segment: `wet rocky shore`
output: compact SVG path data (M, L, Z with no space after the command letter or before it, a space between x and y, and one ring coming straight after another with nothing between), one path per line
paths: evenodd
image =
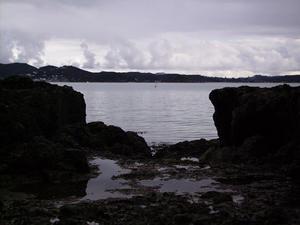
M182 224L267 225L286 224L295 225L300 223L300 177L300 88L283 85L272 88L227 88L211 91L210 98L215 108L214 119L219 138L215 140L202 139L178 143L174 145L149 147L143 138L133 132L125 131L118 127L107 125L101 122L85 123L85 104L83 95L66 86L62 87L42 82L34 82L28 78L20 77L13 77L0 81L0 224L8 225L17 224L90 224L94 225L111 224L115 225L126 224Z

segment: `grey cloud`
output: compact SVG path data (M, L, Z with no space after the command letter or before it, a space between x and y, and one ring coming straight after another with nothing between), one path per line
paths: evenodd
M293 71L300 71L300 63L299 59L300 55L300 40L288 39L274 39L254 40L226 41L207 41L197 42L197 40L187 40L176 45L172 40L163 39L163 40L152 42L145 48L137 48L134 43L128 44L127 49L113 48L106 54L106 68L123 68L132 70L161 71L167 71L172 72L177 71L191 73L206 73L209 71L218 71L224 74L228 71L246 72L253 74L276 74L287 73Z
M40 7L50 7L54 5L56 6L60 4L62 5L77 6L89 6L95 4L96 2L100 2L97 0L90 0L86 1L82 0L51 0L50 4L49 5L49 1L41 0L22 0L21 4L27 4L36 5ZM20 0L1 0L0 3L20 3Z
M170 42L165 39L160 40L151 42L149 46L149 50L151 57L150 65L158 69L162 69L165 67L166 67L170 66L170 62L172 55L173 53L174 55L174 50L171 45Z
M129 41L123 41L119 40L118 43L110 46L110 50L106 53L105 57L106 63L103 65L108 68L116 68L114 69L123 68L127 68L144 69L148 64L149 59L147 59L147 57L144 52L140 49L133 43Z
M93 69L94 68L98 66L96 65L98 65L96 61L95 54L89 50L88 45L85 43L81 43L81 45L80 46L83 52L83 53L85 60L84 65L83 63L83 68Z
M59 39L70 40L85 40L81 47L85 62L80 64L86 68L103 68L147 70L204 71L246 70L257 73L277 73L282 71L299 70L299 60L300 16L299 12L300 0L162 0L92 0L88 1L76 0L0 0L0 62L7 62L12 60L19 61L31 61L39 64L43 63L43 59L45 40ZM102 60L97 58L98 52L92 48L89 42L109 49ZM11 50L17 47L20 51L17 59ZM177 35L186 37L178 40Z
M0 36L1 49L0 54L0 62L5 63L10 63L13 59L14 58L13 53L14 44L8 36L3 33L1 33Z
M26 34L15 31L16 32L0 32L0 42L1 46L0 57L1 62L7 63L16 61L21 62L30 62L34 65L38 66L43 65L44 44L44 39L38 37L30 36Z

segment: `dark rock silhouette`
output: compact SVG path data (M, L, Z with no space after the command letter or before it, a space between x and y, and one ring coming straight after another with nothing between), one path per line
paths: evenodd
M209 96L215 108L214 119L220 140L221 145L227 147L227 152L230 152L229 147L243 158L250 159L247 157L253 157L253 159L258 161L262 160L280 164L299 165L300 151L299 152L300 142L300 87L291 87L287 85L283 85L271 88L246 87L232 88L225 88L212 91Z
M143 138L139 136L134 132L128 131L126 132L120 128L115 126L109 126L101 122L92 122L85 125L75 125L66 127L57 135L56 140L61 143L65 146L74 147L84 147L92 150L99 153L103 153L113 155L117 155L125 157L134 158L151 158L151 153L150 149Z
M0 146L4 146L13 143L24 141L38 135L49 137L55 134L56 131L69 124L79 123L84 125L85 121L85 103L82 94L69 87L61 87L43 82L33 82L31 79L23 77L11 77L0 82L0 124L1 128L0 135L1 141Z
M270 88L259 88L251 87L227 88L211 91L210 98L215 108L214 119L215 123L221 143L225 145L241 146L247 138L256 136L258 140L259 136L269 142L274 146L281 146L281 145L299 137L300 119L300 88L293 88L286 85Z
M101 122L95 122L87 124L86 128L89 135L89 147L93 149L103 149L114 154L117 154L132 157L151 157L150 149L143 138L139 136L134 132L124 132L121 128L114 126L108 126Z
M10 77L0 82L0 137L1 141L0 146L0 168L1 172L25 173L30 172L42 174L43 179L51 179L52 174L56 174L69 171L75 172L89 172L87 160L84 152L77 149L66 148L58 143L54 143L51 138L58 130L67 125L76 123L85 124L85 103L82 94L74 91L71 87L61 87L42 82L34 82L30 79L25 77Z

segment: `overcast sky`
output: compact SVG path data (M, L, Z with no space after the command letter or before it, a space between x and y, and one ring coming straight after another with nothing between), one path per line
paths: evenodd
M48 64L59 66L64 65L74 65L92 71L108 70L129 71L176 72L181 73L223 76L246 76L254 74L300 74L300 0L87 0L0 0L0 63L19 62L26 62L39 67Z

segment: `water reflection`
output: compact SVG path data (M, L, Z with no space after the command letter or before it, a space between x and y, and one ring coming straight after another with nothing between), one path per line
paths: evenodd
M100 173L97 177L93 178L88 181L86 191L86 195L81 200L95 200L108 198L129 197L117 191L113 191L116 189L127 189L131 187L124 184L125 180L120 179L114 180L112 178L113 176L117 176L121 174L131 172L127 169L121 168L116 161L107 159L97 158L93 160L92 159L91 164L95 165L100 169Z
M150 180L145 180L141 182L142 185L147 186L158 187L159 192L174 192L178 194L186 194L184 193L192 194L211 191L217 191L218 189L218 182L210 178L203 179L199 180L183 179L171 179L167 180L156 178L158 179Z

